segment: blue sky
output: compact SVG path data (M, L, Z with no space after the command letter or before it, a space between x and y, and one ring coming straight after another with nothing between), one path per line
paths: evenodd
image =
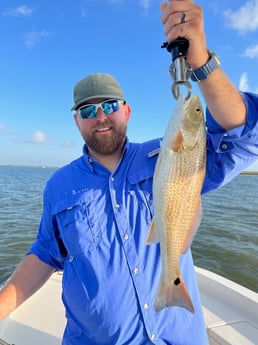
M170 89L172 81L167 70L171 60L169 53L159 47L164 40L163 27L160 20L159 0L79 0L31 1L2 0L0 4L0 38L1 44L0 83L0 164L13 164L61 166L80 156L83 142L74 122L70 109L73 103L72 95L74 84L89 73L106 72L113 74L123 86L127 101L132 106L132 113L128 131L128 135L131 141L143 141L162 135L175 105ZM258 0L235 0L211 1L203 0L197 2L204 8L208 47L216 52L221 60L223 68L238 88L258 93L257 63L258 59ZM194 93L199 91L194 85ZM258 161L255 166L258 171Z

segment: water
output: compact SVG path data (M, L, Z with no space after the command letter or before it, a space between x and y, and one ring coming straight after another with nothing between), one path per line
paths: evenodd
M26 253L31 243L35 238L41 215L42 209L42 194L44 187L46 181L55 169L45 168L18 167L0 166L0 255L0 283L6 280Z
M213 191L202 197L204 216L199 230L192 247L195 264L219 274L253 290L258 293L258 186L258 175L241 174L228 184L220 189Z
M258 175L240 175L225 187L210 193L202 197L204 214L203 220L192 247L194 259L196 265L210 270L228 278L258 292L258 218L257 214L258 206ZM42 209L42 194L45 183L55 169L51 168L40 168L0 166L0 283L6 280L23 257L36 235Z

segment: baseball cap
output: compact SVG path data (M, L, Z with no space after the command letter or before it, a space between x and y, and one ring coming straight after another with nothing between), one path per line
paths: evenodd
M118 99L124 100L124 97L122 89L118 82L112 75L103 73L98 73L89 75L82 79L75 85L74 90L74 105L71 109L72 111L77 109L81 104L87 101L95 98Z

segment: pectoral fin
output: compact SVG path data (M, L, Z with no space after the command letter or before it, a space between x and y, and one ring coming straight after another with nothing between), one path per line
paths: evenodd
M153 220L150 226L147 236L146 240L146 244L157 243L159 242L159 235L157 230L156 229L155 225L155 221Z
M183 144L183 140L184 140L182 133L180 130L177 130L177 131L173 137L171 141L170 146L173 151L178 151L182 148Z

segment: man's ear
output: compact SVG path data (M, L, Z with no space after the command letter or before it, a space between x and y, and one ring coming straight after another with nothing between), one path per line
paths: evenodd
M79 122L79 116L75 113L74 115L74 119L77 127L80 129Z
M125 104L124 107L125 107L125 111L127 119L127 122L129 120L131 112L131 108L130 108L129 104Z

